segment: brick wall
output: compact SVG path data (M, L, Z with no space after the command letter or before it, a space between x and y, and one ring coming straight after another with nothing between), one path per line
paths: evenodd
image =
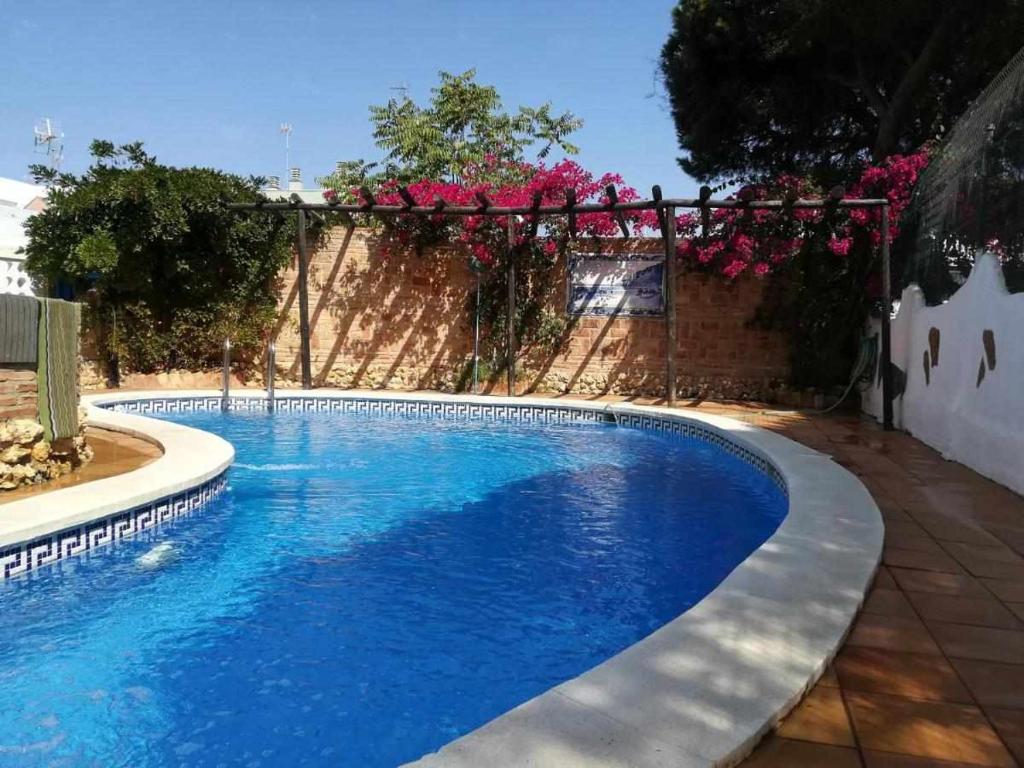
M472 332L466 303L475 283L465 258L458 253L384 256L370 232L337 227L311 258L309 268L312 371L317 384L347 387L452 388L472 356ZM681 395L766 398L788 377L787 350L784 336L747 327L759 302L763 285L754 278L729 283L712 277L682 273L677 284L677 362ZM553 354L526 351L518 380L522 388L544 392L663 394L666 347L664 318L569 317L570 332L566 347ZM279 369L291 380L299 377L297 274L294 263L283 275L281 310L276 330ZM660 252L660 241L606 241L601 251L624 249ZM552 307L564 312L566 283L564 271L559 275Z
M34 368L24 368L0 366L0 420L15 418L37 418L37 389L36 372Z

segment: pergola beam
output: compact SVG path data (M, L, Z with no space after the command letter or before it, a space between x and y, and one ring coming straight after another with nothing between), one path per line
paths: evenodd
M815 199L798 199L789 204L783 200L709 200L704 204L697 198L685 198L624 202L614 204L596 203L545 205L535 210L532 205L518 206L494 206L489 203L476 206L446 205L444 215L458 216L559 215L569 214L630 212L663 209L668 207L690 209L709 208L765 210L798 209L819 209L831 206L831 200ZM255 202L251 203L226 203L227 210L236 211L293 211L297 210L358 213L381 215L413 214L428 215L436 212L432 206L387 204L323 203ZM889 203L883 199L846 199L835 202L835 207L842 209L879 208ZM480 194L478 198L487 196Z

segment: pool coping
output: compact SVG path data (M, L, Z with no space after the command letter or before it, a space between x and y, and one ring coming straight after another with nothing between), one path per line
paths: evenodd
M12 548L114 516L129 510L141 510L149 505L199 489L220 477L234 460L234 448L230 443L216 435L174 423L106 410L93 405L102 396L83 396L82 403L86 408L88 425L134 436L158 444L163 450L161 457L143 467L120 474L3 503L0 507L0 557ZM196 500L188 499L193 508Z
M730 766L743 759L767 731L801 699L839 649L875 573L881 555L883 526L877 505L859 480L824 454L769 431L727 417L632 404L553 399L317 389L278 391L278 399L368 400L451 403L600 412L618 420L630 416L635 424L696 423L769 460L788 488L789 512L777 530L697 605L638 642L586 672L543 693L411 764L421 768L487 766L612 766L649 767ZM170 390L98 394L84 397L91 423L155 440L165 448L164 456L146 467L122 475L6 504L4 510L32 501L37 512L60 496L62 512L50 510L45 522L20 528L42 537L46 525L67 528L199 486L222 476L234 457L233 447L218 436L168 422L97 407L131 400L213 398L221 393L209 390ZM265 398L261 391L247 390L232 396L232 402ZM0 514L0 548L11 542L11 529Z

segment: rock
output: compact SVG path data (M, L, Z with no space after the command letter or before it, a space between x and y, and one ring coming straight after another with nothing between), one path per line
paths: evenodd
M33 482L39 473L36 467L30 464L14 465L10 473L11 477L22 481L23 482Z
M31 419L19 418L0 423L0 445L6 444L29 445L33 444L43 437L43 429L42 425Z
M31 451L31 456L33 461L40 464L45 463L49 458L51 454L51 444L44 440L35 444Z
M27 457L31 457L33 450L18 444L14 444L0 452L0 462L7 465L13 465L21 463Z

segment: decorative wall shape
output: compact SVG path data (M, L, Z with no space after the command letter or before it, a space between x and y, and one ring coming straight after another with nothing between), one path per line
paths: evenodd
M945 457L962 463L1022 494L1024 489L1024 294L1008 293L998 259L993 253L980 254L967 282L945 304L928 308L919 287L911 285L905 290L892 326L892 362L909 372L905 392L894 403L894 423L941 452ZM864 411L880 419L882 410L881 389L875 381L861 397Z
M23 262L19 259L8 259L0 258L0 293L30 296L35 295L33 283L28 274L24 271Z

